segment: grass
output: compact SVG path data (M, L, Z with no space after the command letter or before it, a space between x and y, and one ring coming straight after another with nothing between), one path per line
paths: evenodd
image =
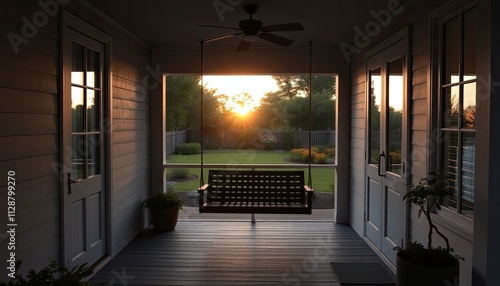
M239 150L206 150L204 156L204 164L225 164L230 166L234 166L234 169L238 169L238 164L278 164L289 163L284 160L289 157L289 152L271 151ZM333 169L312 169L311 173L312 175L313 189L317 192L334 192L334 187L335 173ZM169 155L167 159L167 163L200 163L200 154L195 155ZM196 190L201 183L198 179L193 181L176 183L175 188L178 191L187 191ZM190 168L190 172L200 178L200 168ZM297 170L304 170L307 184L308 169L306 163L303 168L297 168ZM208 170L205 166L204 171L204 178L206 179L208 175ZM167 168L167 172L170 172L170 168Z

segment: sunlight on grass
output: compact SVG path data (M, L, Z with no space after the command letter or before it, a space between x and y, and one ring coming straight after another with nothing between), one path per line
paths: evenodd
M283 151L266 151L244 150L209 150L203 155L205 164L223 164L235 167L233 168L238 170L238 165L243 164L279 164L288 163L285 159L289 158L289 152ZM334 168L330 169L312 169L312 175L313 187L316 192L333 192L334 187L335 173ZM200 154L195 155L169 155L167 158L167 163L191 163L193 164L200 163ZM200 184L200 180L192 180L194 181L182 182L175 184L175 190L182 191L189 191L196 190ZM199 177L200 175L200 168L191 168L189 172ZM304 164L302 168L297 168L297 170L303 170L307 181L308 164ZM208 173L208 169L204 167L204 178L207 178ZM171 173L171 169L167 168L167 173Z

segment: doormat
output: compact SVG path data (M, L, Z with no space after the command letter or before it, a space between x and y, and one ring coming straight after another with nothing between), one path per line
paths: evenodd
M396 285L394 280L388 272L388 270L384 269L380 263L342 262L330 262L331 266L335 274L338 278L341 285Z

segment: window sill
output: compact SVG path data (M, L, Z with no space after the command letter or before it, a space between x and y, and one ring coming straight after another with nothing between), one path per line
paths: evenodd
M471 219L462 215L456 213L452 211L445 208L441 208L443 209L432 215L433 220L436 224L445 228L461 237L462 237L470 242L473 242L473 225L474 221Z

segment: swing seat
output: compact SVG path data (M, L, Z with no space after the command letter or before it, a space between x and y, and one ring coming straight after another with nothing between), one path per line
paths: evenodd
M199 213L242 213L291 214L311 214L312 210L312 200L313 190L304 185L304 171L240 171L218 170L209 170L208 179L208 183L198 189L199 195Z

